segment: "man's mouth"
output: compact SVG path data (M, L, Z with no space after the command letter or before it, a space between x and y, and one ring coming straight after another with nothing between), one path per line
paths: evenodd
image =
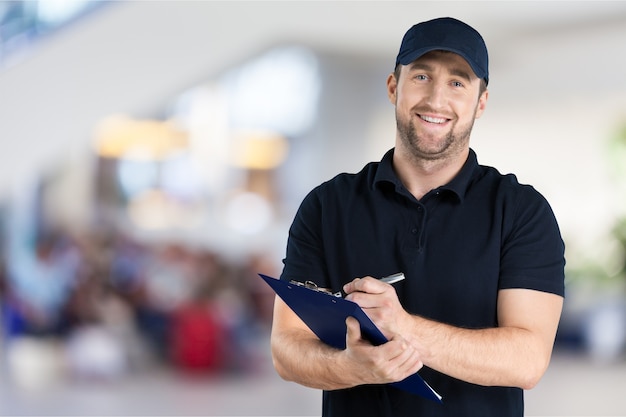
M419 115L419 116L421 119L430 123L438 124L442 124L449 120L445 118L431 117L432 116Z

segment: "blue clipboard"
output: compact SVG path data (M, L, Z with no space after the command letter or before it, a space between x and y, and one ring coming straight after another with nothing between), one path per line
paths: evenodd
M348 316L355 317L360 324L363 337L375 345L385 344L388 340L359 306L359 305L346 299L267 276L263 274L258 274L314 333L323 342L338 349L346 349L346 327L345 322ZM389 384L405 391L419 395L442 404L442 397L425 382L417 372L404 380Z

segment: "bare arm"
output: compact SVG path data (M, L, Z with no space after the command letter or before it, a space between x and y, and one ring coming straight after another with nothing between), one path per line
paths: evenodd
M416 334L417 338L424 340L425 345L429 346L429 358L425 359L432 367L459 379L483 385L514 386L529 390L537 384L547 369L550 360L563 300L561 296L537 291L521 289L508 289L499 291L498 307L499 327L490 329L473 330L461 329L430 322L430 326L422 319L414 319L415 328L422 328Z
M276 297L275 301L271 340L271 347L274 366L281 378L314 388L328 390L346 388L369 383L383 383L399 381L418 371L422 364L414 347L403 338L397 335L384 345L374 346L361 338L358 322L350 317L347 322L346 350L340 350L330 347L319 340L280 298Z
M508 289L499 291L498 304L499 327L484 329L463 329L410 315L402 309L393 288L374 279L356 280L344 287L345 291L352 294L348 296L362 307L383 332L395 332L405 335L417 349L424 364L443 373L468 382L489 386L514 386L526 389L533 388L543 375L549 363L563 302L562 296L526 289Z

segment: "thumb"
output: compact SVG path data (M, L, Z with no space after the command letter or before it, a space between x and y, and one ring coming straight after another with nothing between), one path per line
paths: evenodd
M347 330L346 335L346 342L348 346L357 342L361 339L361 334L360 325L358 321L354 317L350 316L346 320L346 326Z

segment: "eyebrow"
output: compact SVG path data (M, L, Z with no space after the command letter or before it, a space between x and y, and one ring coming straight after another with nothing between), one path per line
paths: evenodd
M451 75L459 77L469 82L472 80L471 74L466 71L462 70L458 68L452 68L450 71ZM409 67L411 71L416 70L433 71L433 67L427 64L420 62L414 61L416 62L411 63Z

